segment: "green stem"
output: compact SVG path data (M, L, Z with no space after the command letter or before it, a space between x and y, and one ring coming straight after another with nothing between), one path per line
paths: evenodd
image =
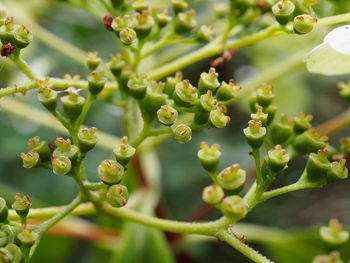
M87 99L84 105L81 113L74 123L74 127L75 133L78 133L79 129L85 119L88 112L92 105L95 101L96 100L96 96L93 95L89 92Z
M17 50L11 55L9 57L17 67L19 69L31 80L36 80L37 78L35 74L31 70L27 64L20 56L20 51L19 49L15 49Z
M260 148L253 148L252 151L256 169L257 185L257 189L263 182L263 180L261 172L261 167L260 152Z
M50 111L53 116L55 116L56 119L66 128L69 133L72 128L71 125L68 120L57 111L58 110L52 110L54 111Z

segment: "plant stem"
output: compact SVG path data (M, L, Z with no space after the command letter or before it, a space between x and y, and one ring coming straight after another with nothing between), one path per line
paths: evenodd
M18 68L19 69L31 80L36 80L37 78L35 74L31 70L27 64L20 56L20 51L19 49L15 49L17 50L11 55L9 57Z

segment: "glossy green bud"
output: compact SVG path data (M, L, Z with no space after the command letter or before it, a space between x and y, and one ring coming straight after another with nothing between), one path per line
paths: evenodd
M23 161L23 167L26 168L33 168L37 166L39 164L40 160L39 154L35 151L31 151L27 154L23 153L19 154Z
M350 102L350 79L347 83L343 82L338 83L338 87L340 90L340 94L346 101Z
M261 106L265 108L269 106L273 101L275 97L275 94L273 93L273 89L272 85L264 83L257 89L256 94L257 103Z
M135 74L133 73L129 75L129 80L127 84L128 87L132 96L137 99L142 99L146 94L148 83L146 74L142 74L138 76Z
M163 82L157 82L153 80L152 80L148 82L147 91L145 96L142 100L140 104L142 113L144 117L148 118L149 121L155 120L157 112L162 105L166 104L166 100L169 99L167 95L163 93L165 87L165 83Z
M217 106L218 107L214 110L210 111L209 120L212 126L218 128L222 128L226 126L230 121L230 117L225 115L224 113L225 107L221 104Z
M61 97L61 101L63 105L63 109L67 116L73 121L75 121L81 113L83 107L85 103L85 98L80 96L79 97L79 93L74 87L70 87L69 89L68 87L68 95Z
M341 245L347 242L349 238L349 234L347 231L343 230L343 227L336 218L332 218L329 222L329 225L320 227L320 235L323 241L333 249L335 249Z
M174 136L175 140L179 142L179 143L183 143L187 142L191 140L191 137L192 131L190 127L184 124L181 124L177 126L176 127L174 130Z
M332 251L330 255L319 255L314 258L312 262L313 263L343 263L345 262L341 259L338 251Z
M178 13L178 16L175 23L175 33L181 35L185 34L190 32L196 27L197 23L194 17L195 15L195 11L192 9L188 11L183 13L182 12Z
M54 90L46 86L43 86L40 93L38 93L38 98L39 100L47 110L52 111L56 109L57 105L57 92Z
M134 149L129 143L128 145L128 138L129 137L125 136L121 139L121 143L117 145L116 146L113 151L116 159L121 165L126 166L127 164L131 159L134 155L136 151L135 147Z
M336 161L331 163L327 175L327 181L330 182L336 182L347 178L348 176L348 170L345 165L346 164L346 160L344 159L339 160L341 161Z
M136 33L138 38L142 39L147 37L150 33L155 23L153 17L150 15L148 10L144 10L140 13L136 13L135 17L136 19L134 23L133 24L133 29L134 29Z
M216 144L213 144L210 148L208 143L206 142L201 142L200 145L201 150L199 150L197 155L200 161L203 168L210 173L214 173L217 171L221 154L220 150L220 146Z
M309 16L310 15L299 15L294 18L293 28L295 33L298 34L305 34L311 32L314 26L317 22L317 18Z
M97 69L101 62L101 58L98 57L98 51L90 52L89 50L88 55L88 57L86 59L86 63L90 71L91 72Z
M121 31L126 28L131 27L131 21L129 15L125 15L124 17L118 17L114 18L112 23L111 26L112 28L115 32L118 37Z
M326 136L321 136L315 131L316 130L311 128L300 135L298 135L295 139L293 143L294 148L299 152L303 153L307 153L316 152L320 149L324 149L327 145L326 142L329 138Z
M167 77L166 80L166 84L165 91L169 98L172 98L176 87L177 83L181 82L183 77L182 73L179 71L177 71L174 77Z
M285 25L290 21L292 20L295 7L293 3L291 1L287 0L282 0L278 2L272 7L272 12L279 24L284 25Z
M266 127L267 124L268 114L264 113L263 110L262 106L258 106L258 109L256 113L252 113L251 115L251 119L256 121L260 121L262 124L262 126Z
M7 219L8 215L8 210L7 205L5 199L4 199L0 197L0 223L4 222Z
M108 57L110 58L110 62L108 65L110 70L114 76L114 77L118 77L121 75L122 71L125 66L125 62L122 58L122 55L118 53L114 57L112 54Z
M30 44L32 42L33 38L33 32L23 25L20 26L16 27L15 28L13 33L14 37L14 43L16 47L20 49L24 48Z
M324 149L320 149L317 154L315 153L310 153L309 156L306 166L307 176L309 180L313 181L321 178L325 176L330 168L330 163L327 157L328 155L328 150Z
M346 138L341 138L340 141L340 150L345 159L346 159L350 160L350 137Z
M0 28L0 39L3 45L10 43L14 45L15 42L14 37L14 31L18 26L19 25L15 25L13 21L13 17L8 15L4 21L4 23Z
M29 196L26 193L22 198L20 194L21 193L16 193L14 197L15 198L15 202L12 205L12 207L21 218L24 217L26 217L29 212L29 210L31 206L31 204Z
M29 139L26 145L29 149L38 153L41 161L45 161L50 160L51 154L50 149L47 142L45 141L40 141L40 137L39 136L35 136L35 137Z
M266 128L264 127L262 127L262 125L261 121L257 121L251 120L248 123L248 127L243 130L244 134L245 134L246 140L251 147L254 148L260 148L263 143L265 135L266 135Z
M122 207L126 205L128 201L128 188L123 185L112 185L109 189L107 193L107 199L110 205L117 208Z
M106 78L104 76L104 71L103 69L99 69L101 70L93 71L89 77L88 75L88 88L91 94L96 95L100 93L104 87L106 82Z
M21 244L27 247L31 247L39 237L38 233L34 232L31 228L25 227L22 232L17 235L18 239L20 240Z
M132 29L128 27L123 29L122 29L119 34L119 37L122 43L127 46L131 45L137 38L136 32Z
M72 165L71 160L67 157L61 156L63 157L58 157L52 160L52 164L53 172L57 175L67 175L71 171Z
M221 204L221 208L223 215L230 218L235 220L239 220L245 217L248 212L248 208L246 203L241 197L237 195L232 195L234 196L229 196L224 199Z
M59 137L60 138L56 138L55 142L56 148L53 153L53 157L56 158L65 157L69 158L72 162L74 162L78 156L79 152L79 148L75 145L72 145L70 139L64 140L63 138Z
M175 12L177 15L180 12L182 12L187 9L188 5L188 3L184 0L172 0L172 5Z
M176 105L185 107L189 106L197 101L198 98L197 89L190 84L189 80L183 80L183 81L176 84L175 90L173 96L174 101Z
M269 107L263 109L264 113L268 114L267 118L267 122L266 126L268 126L273 122L274 118L276 115L278 108L278 107L274 105L272 105L268 106Z
M161 29L165 27L172 19L169 15L168 17L168 10L165 9L163 12L156 15L155 19L159 29Z
M4 248L0 248L0 262L13 263L22 263L24 259L23 258L21 250L17 245L13 244L9 244Z
M220 85L220 84L218 80L218 72L217 74L214 67L210 68L208 73L205 72L201 73L200 78L198 85L198 91L200 95L203 94L207 93L208 90L211 90L213 93Z
M221 85L218 89L215 95L218 100L221 101L227 101L236 99L236 96L237 98L239 92L242 88L241 86L235 85L234 81L231 79L228 84L224 81L223 81Z
M271 149L268 153L268 161L269 167L272 171L277 173L278 172L282 171L286 166L289 161L290 158L286 150L281 147L281 145L276 145L274 149Z
M221 187L213 183L213 184L204 188L202 193L202 197L203 201L211 205L214 205L220 203L224 197L225 194L224 193Z
M202 25L198 31L196 35L196 39L198 42L202 42L205 43L210 42L215 34L214 27L212 26L208 26Z
M200 101L200 105L201 111L207 112L212 111L217 109L218 105L218 101L214 98L213 93L211 90L208 90L206 94L202 95L201 94Z
M246 178L246 172L240 168L239 164L234 164L224 169L218 174L217 179L220 186L224 189L226 193L233 194L240 192L243 188L245 184Z
M273 124L271 128L271 139L274 145L278 144L282 144L285 142L292 136L293 132L293 120L289 120L286 114L282 114L279 122Z
M178 118L178 114L177 110L167 105L163 105L157 112L157 116L159 121L163 124L167 126L173 125L177 119Z
M105 160L101 162L101 163L98 167L98 175L99 177L102 182L108 185L112 185L117 184L122 180L124 173L124 167L120 164L117 162L113 160Z
M149 3L147 1L143 0L137 0L132 3L132 6L136 12L141 12L148 9L149 7Z
M78 142L79 148L81 152L85 153L91 150L96 144L98 140L96 135L97 129L96 127L92 127L90 128L83 128L78 134Z
M305 113L301 112L300 114L299 112L299 117L295 117L294 120L294 132L298 134L300 134L311 128L311 126L310 122L312 121L313 117L312 115L305 115Z

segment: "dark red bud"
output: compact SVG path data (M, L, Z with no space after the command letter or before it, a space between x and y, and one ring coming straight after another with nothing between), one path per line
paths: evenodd
M15 52L15 47L10 43L7 44L2 46L1 51L1 56L6 57L10 56L11 54Z
M103 21L104 24L106 29L110 31L113 31L113 28L111 26L112 23L114 18L113 17L111 14L108 14L104 16Z

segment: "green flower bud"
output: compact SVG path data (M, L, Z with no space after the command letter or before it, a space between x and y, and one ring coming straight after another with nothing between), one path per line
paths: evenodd
M218 102L213 96L213 92L210 90L208 90L206 94L202 95L201 94L200 101L201 110L205 112L212 111L216 109L217 109L218 103Z
M179 143L183 143L187 142L191 140L191 137L192 131L190 127L184 124L181 124L177 126L174 131L174 137Z
M181 82L183 77L182 73L179 70L177 73L176 71L175 77L167 77L166 81L166 85L165 90L166 94L170 97L168 98L172 98L176 87L177 83Z
M117 52L116 56L113 56L112 53L109 57L111 62L108 65L110 70L114 76L114 77L118 77L121 75L122 71L125 66L125 62L122 58L122 55L118 53Z
M221 208L223 215L230 218L235 220L239 220L245 217L248 212L248 208L246 203L245 202L241 197L237 195L232 195L234 196L229 196L224 199L221 204Z
M286 25L293 17L293 13L295 8L294 4L291 1L287 0L282 0L278 2L272 7L272 12L279 24L280 23L282 25Z
M69 87L71 88L68 88L68 95L61 97L61 101L63 105L63 110L72 121L75 121L81 113L83 107L85 103L85 98L79 96L79 92L73 87Z
M216 144L213 144L210 148L208 143L206 142L201 142L200 145L201 150L199 150L197 155L200 161L203 168L210 173L214 173L216 172L218 167L221 154L220 150L220 146Z
M21 218L25 218L29 212L30 206L31 208L31 204L29 196L26 193L22 198L20 194L21 193L16 193L14 197L15 198L15 202L12 205L12 207Z
M22 25L15 28L13 33L14 37L14 43L16 47L20 49L24 48L30 44L32 42L33 38L33 32L26 27L27 26Z
M198 91L200 95L203 94L207 93L208 90L211 90L213 92L218 88L220 84L218 80L218 72L217 74L214 67L210 68L208 73L205 72L201 73L200 78L198 85Z
M67 175L71 171L72 165L71 160L67 157L61 156L63 157L58 157L52 160L52 162L53 172L57 175Z
M21 243L23 245L27 247L31 247L39 237L38 233L34 232L31 228L25 227L22 232L17 235L19 236L17 236Z
M38 98L39 100L47 110L52 111L56 109L57 105L57 92L46 86L43 86L40 93L38 93Z
M152 80L147 83L149 84L148 85L146 95L143 99L140 104L143 115L143 116L148 118L148 120L153 120L156 118L156 114L160 107L165 104L168 97L167 95L163 93L165 87L165 83L161 82L157 83L156 81Z
M276 145L274 149L270 150L268 153L268 161L269 167L272 171L276 173L282 171L286 166L289 161L289 156L286 150L284 149L282 149L281 145Z
M318 151L319 149L323 149L327 146L326 142L329 138L326 136L321 136L314 130L316 129L309 129L309 130L296 137L293 143L294 148L299 152L304 153L309 153Z
M311 32L314 26L317 22L317 18L309 16L310 15L299 15L294 18L293 28L295 33L298 34L305 34Z
M258 106L258 111L256 113L252 113L251 115L251 119L256 121L260 121L262 124L262 126L266 127L267 122L268 114L264 113L263 110L262 106Z
M18 263L22 263L23 262L23 258L22 253L20 248L14 244L9 244L4 248L0 248L0 262Z
M221 128L225 127L228 122L229 124L230 118L231 117L224 115L224 110L225 110L224 106L220 104L220 105L217 106L217 109L210 111L209 119L212 126L217 128Z
M331 163L327 175L327 181L330 182L336 182L344 179L348 177L348 170L345 165L346 164L346 160L345 159L341 159L338 163L337 161Z
M131 159L134 155L136 151L135 147L134 149L129 143L128 145L128 138L129 137L125 136L121 139L121 143L117 145L116 146L113 151L116 159L121 165L126 166L127 164Z
M257 89L256 94L257 103L261 106L265 108L269 106L272 102L274 100L275 96L273 92L273 88L272 85L268 84L264 83L266 84L263 84Z
M120 32L124 29L130 27L131 25L130 17L127 15L125 15L125 16L121 18L122 17L117 17L113 19L113 21L111 25L112 28L115 32L118 37L119 37Z
M221 85L218 89L215 95L218 100L221 101L227 101L232 100L236 98L239 92L242 88L243 87L235 85L234 81L231 79L228 84L224 81L223 81Z
M136 13L135 17L136 19L134 23L133 22L133 27L137 35L140 39L146 38L150 33L155 23L153 17L150 15L148 10L144 10L140 13Z
M129 75L129 79L130 79L127 84L127 85L129 88L131 95L137 99L142 99L146 94L148 83L146 74L142 74L138 76L135 74L133 73Z
M294 132L298 134L300 134L311 128L311 126L310 122L312 121L313 117L312 115L305 115L305 113L301 112L300 114L299 112L299 117L295 117L294 120Z
M340 141L340 150L345 159L346 159L350 160L350 137L346 138L341 138Z
M101 70L93 71L89 77L88 75L88 88L91 94L96 95L100 93L104 87L106 82L106 78L104 76L104 71L103 69L99 69Z
M214 27L212 26L207 27L209 26L202 25L198 31L196 35L196 39L198 42L202 42L207 43L205 42L210 42L215 34Z
M187 9L188 5L188 3L184 0L172 0L172 5L175 12L177 15L180 12L182 12Z
M149 8L149 3L147 1L143 0L137 0L132 3L132 6L136 12L140 12L145 11Z
M105 160L101 162L101 163L98 167L98 175L101 181L106 184L108 185L112 185L117 184L122 180L124 173L124 167L117 162L113 160Z
M39 163L40 159L39 154L35 151L31 151L27 154L23 153L19 154L23 161L23 167L26 168L32 168L36 167Z
M221 187L216 185L217 184L213 184L209 186L208 186L203 189L202 196L203 201L211 205L214 205L220 203L224 197L224 193Z
M257 121L251 120L248 123L248 127L243 130L244 133L247 141L249 145L253 148L260 148L263 143L265 135L266 135L266 128L264 127L262 127L262 125L261 121Z
M97 129L96 127L92 127L90 128L83 128L78 134L78 138L79 148L81 152L85 153L91 150L96 144L98 140L96 135Z
M343 226L339 223L338 219L334 218L329 221L329 225L320 227L320 235L323 241L333 249L337 248L341 245L345 243L346 243L349 238L349 234L347 231L343 230Z
M137 38L136 32L132 29L128 27L123 29L122 29L119 34L119 37L122 43L127 46L132 44Z
M267 119L266 127L267 126L269 126L273 121L278 109L278 107L273 105L272 105L268 106L269 107L263 109L264 113L268 114Z
M274 145L275 144L282 144L288 140L291 136L293 133L293 120L289 120L287 116L288 115L282 114L280 121L281 122L274 123L271 128L271 139Z
M222 170L217 177L218 182L221 187L225 190L225 193L230 194L235 194L241 191L243 188L245 184L246 178L246 172L240 168L239 164L234 164Z
M328 150L324 149L320 149L317 154L315 153L310 153L309 156L306 167L307 175L309 180L313 181L319 179L323 177L327 174L330 167L330 163L327 157L328 155Z
M194 17L195 15L195 11L192 9L184 13L181 12L179 13L175 23L175 33L181 35L185 34L190 32L196 27L197 23Z
M15 242L15 235L18 233L15 233L15 227L11 227L10 225L4 224L3 224L0 229L0 247L4 247L8 244Z
M338 251L332 251L330 255L321 255L317 256L313 259L312 263L344 263L343 259L342 261L341 259Z
M35 137L29 139L26 145L31 151L34 151L38 153L41 161L46 161L50 160L51 154L51 152L47 142L45 141L40 141L40 137L39 136L35 136Z
M110 205L117 208L122 207L126 205L128 200L128 188L123 185L112 185L109 189L107 193L107 199Z
M156 15L155 19L159 29L161 29L165 27L171 20L172 19L169 15L168 17L168 10L165 9L163 12L164 13L160 13Z
M346 101L350 102L350 79L347 83L343 82L338 83L338 87L340 90L340 94Z
M0 197L0 223L5 222L8 216L8 210L7 205L5 199L4 199Z
M189 80L183 80L183 81L176 84L175 90L173 96L175 103L179 106L187 107L196 102L198 98L197 89L190 84Z
M90 72L96 70L98 66L99 66L101 62L101 58L98 57L98 51L90 52L89 50L88 55L88 57L86 59L86 63L90 71Z
M0 28L0 39L3 45L10 43L14 45L15 41L14 36L14 31L18 26L19 25L15 25L13 21L13 17L11 16L7 16L5 20L3 25Z
M167 105L163 105L157 112L157 116L159 121L163 124L167 126L173 125L177 119L178 117L178 112L173 108Z
M55 144L57 148L54 150L53 155L54 158L66 157L69 158L74 164L74 162L78 156L79 152L79 148L75 145L72 145L70 139L64 140L64 139L60 137L55 139Z

